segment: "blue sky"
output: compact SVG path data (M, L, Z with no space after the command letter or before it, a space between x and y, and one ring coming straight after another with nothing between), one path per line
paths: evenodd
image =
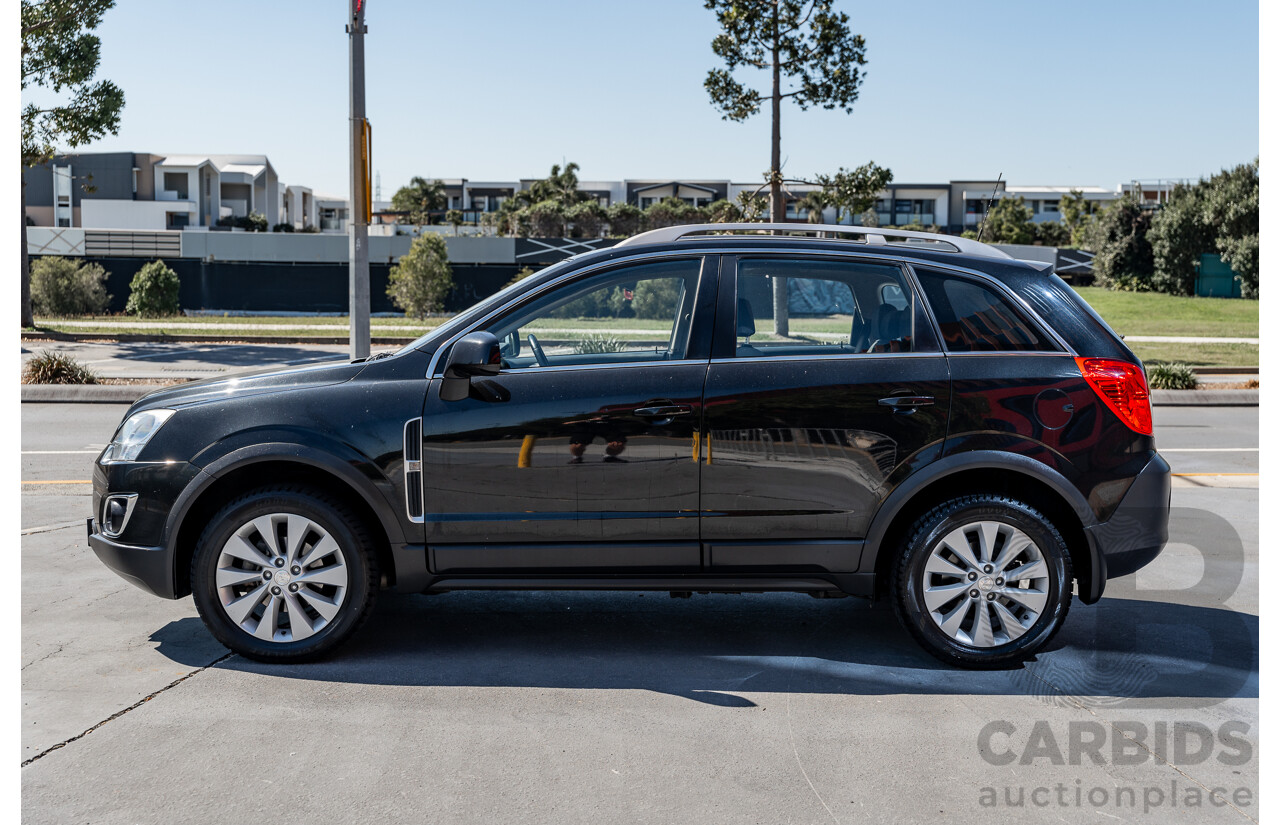
M902 183L995 176L1023 184L1115 184L1136 178L1195 177L1253 158L1259 151L1257 4L1232 0L1215 4L1121 0L877 3L836 0L868 42L867 76L852 115L783 105L782 130L786 173L801 178L873 160L892 169ZM701 81L716 62L708 44L716 32L715 17L696 0L612 2L463 2L368 0L368 108L384 199L412 175L498 180L544 175L553 162L578 161L583 179L701 177L756 181L768 164L768 118L765 112L742 124L723 121L709 103ZM221 0L217 3L123 0L104 19L102 73L125 89L127 101L119 136L102 140L90 149L189 153L252 152L269 154L283 180L337 195L347 193L347 41L342 0Z

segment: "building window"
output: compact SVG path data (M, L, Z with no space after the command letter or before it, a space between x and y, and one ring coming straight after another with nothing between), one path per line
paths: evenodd
M1059 213L1059 206L1057 201L1051 201L1045 200L1042 205L1042 211L1046 213Z
M57 226L61 228L70 227L70 218L58 218L57 222Z
M167 191L171 191L176 193L178 199L183 200L188 199L188 177L187 173L183 173L165 172L163 176L164 188Z
M982 215L985 211L986 205L986 201L979 199L967 199L965 202L965 208L966 214L975 215Z

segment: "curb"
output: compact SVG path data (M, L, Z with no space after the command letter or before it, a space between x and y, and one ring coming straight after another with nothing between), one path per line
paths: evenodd
M149 384L134 384L130 385L21 385L21 403L132 403L150 392L173 385Z
M1151 390L1151 402L1153 406L1259 406L1259 389L1237 389L1233 390Z
M173 335L133 334L38 332L23 331L20 339L25 342L120 343L168 343L172 342L238 344L312 344L347 345L351 339L347 336L254 336L177 334ZM377 337L372 339L373 345L393 345L402 346L416 341L417 337Z

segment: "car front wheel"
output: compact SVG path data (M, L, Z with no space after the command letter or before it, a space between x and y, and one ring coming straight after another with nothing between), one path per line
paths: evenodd
M349 638L365 620L374 602L378 577L371 538L362 522L345 504L322 493L294 487L272 487L253 491L228 503L209 523L198 542L192 565L192 590L199 614L213 635L231 650L258 661L293 662L318 658Z
M1059 531L1042 513L1022 502L1003 496L987 494L958 497L935 507L914 523L894 571L892 587L896 615L922 646L944 662L971 668L993 668L1021 662L1045 647L1066 618L1071 598L1071 564L1069 552Z

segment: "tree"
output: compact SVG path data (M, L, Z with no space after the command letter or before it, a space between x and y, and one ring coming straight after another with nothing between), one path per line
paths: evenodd
M424 232L414 240L409 251L391 269L386 293L396 306L405 311L406 315L419 319L425 318L428 313L441 310L453 287L452 271L448 259L447 246L443 237L433 232Z
M59 143L73 149L109 134L117 134L124 97L122 90L109 80L92 81L99 65L100 39L91 33L100 24L103 14L114 5L114 0L21 0L21 88L39 87L63 98L41 103L31 101L21 111L21 162L24 169L44 163L56 154ZM25 180L21 189L20 273L21 277L21 325L31 326L30 264L27 250Z
M1062 221L1044 221L1033 225L1035 230L1035 241L1045 246L1058 247L1068 246L1070 242L1070 231Z
M797 202L797 210L808 210L808 222L812 224L823 224L823 213L829 204L825 193L821 190L815 190L808 193Z
M639 207L625 202L610 204L606 212L610 235L628 237L637 233L642 226L643 214Z
M741 220L745 222L754 222L760 219L768 205L767 199L761 195L743 190L738 193L736 205L740 213Z
M835 175L815 175L816 180L823 188L824 194L829 204L837 208L837 221L844 212L853 215L863 214L873 209L878 194L886 188L893 179L893 172L889 169L880 167L871 161L853 170L847 170L841 167Z
M416 225L430 224L430 212L440 210L447 206L448 201L443 182L437 179L429 181L422 177L414 176L407 185L402 187L395 192L391 200L392 211L408 213L409 222Z
M1216 247L1222 258L1240 278L1242 297L1257 298L1259 293L1259 202L1260 193L1257 158L1252 162L1222 172L1210 179L1205 196L1204 215L1206 223L1217 229Z
M599 238L606 218L606 211L596 199L590 199L569 207L566 211L566 218L572 226L572 237Z
M180 311L180 280L178 275L160 259L149 263L136 273L130 284L130 294L126 304L126 313L143 317L165 317L177 315Z
M106 311L111 297L106 291L105 284L108 274L101 265L94 263L84 263L69 258L46 256L31 262L31 297L34 312L48 316L60 316L101 313Z
M1147 235L1152 219L1151 213L1145 210L1131 197L1127 195L1114 203L1102 213L1089 233L1088 241L1096 253L1093 263L1098 285L1121 290L1146 291L1151 289L1154 270L1154 257Z
M459 228L464 222L464 215L460 210L454 209L446 211L445 218L445 222L449 224L453 229L453 234L457 237Z
M987 215L985 228L981 233L983 241L989 243L1020 244L1030 244L1036 238L1036 229L1032 220L1033 212L1026 206L1023 196L1000 198Z
M726 120L741 122L758 113L765 99L771 106L771 160L766 179L770 187L770 213L775 222L786 219L781 168L781 103L788 98L803 110L813 106L851 112L862 81L861 66L866 63L864 38L850 32L848 14L834 11L827 0L706 0L705 7L714 12L723 31L712 40L712 50L724 63L724 67L710 70L704 82L712 102ZM786 279L776 277L774 293L775 328L779 335L788 335ZM743 67L768 72L770 89L767 93L745 86L733 73Z
M1200 255L1215 249L1215 230L1205 222L1204 187L1202 183L1194 186L1176 184L1166 204L1153 215L1150 230L1147 236L1152 248L1154 269L1152 283L1156 290L1173 294L1190 295L1194 293Z
M737 205L725 199L719 199L708 205L706 209L708 220L713 223L730 223L742 221L742 211Z
M1073 189L1059 200L1059 210L1061 217L1061 222L1068 229L1071 245L1077 247L1083 244L1086 230L1097 210L1097 203L1086 199L1082 191Z

